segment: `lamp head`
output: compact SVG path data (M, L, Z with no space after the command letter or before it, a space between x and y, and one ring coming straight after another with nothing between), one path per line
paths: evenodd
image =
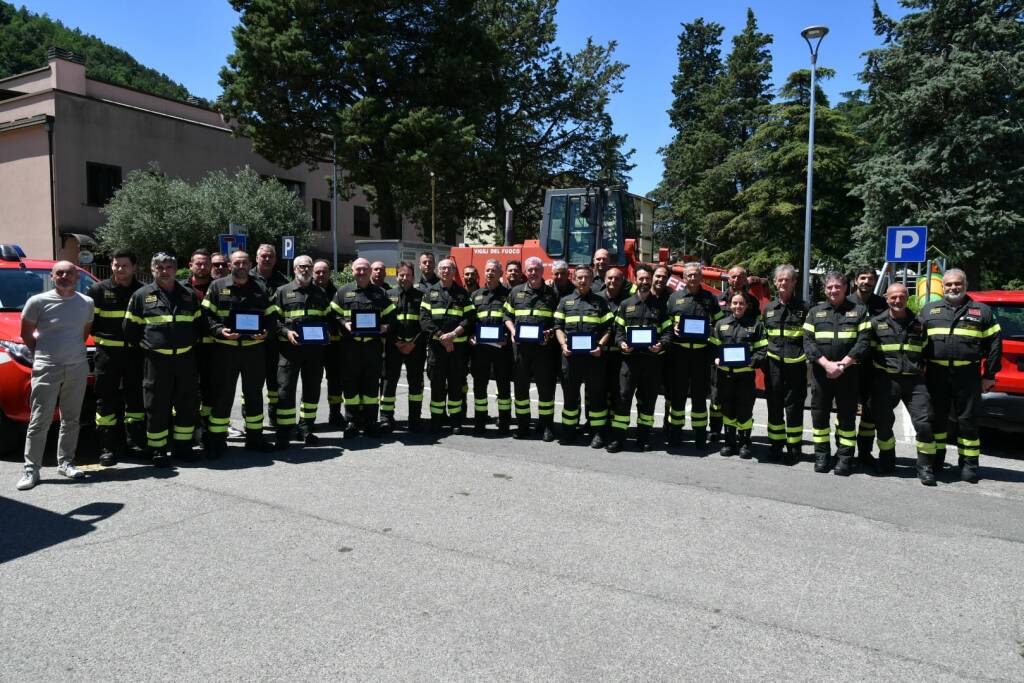
M829 32L829 28L825 26L809 26L801 31L801 36L808 40L821 39Z

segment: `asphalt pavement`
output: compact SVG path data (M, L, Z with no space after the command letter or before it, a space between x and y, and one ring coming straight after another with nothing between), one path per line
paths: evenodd
M1024 680L1024 463L1013 438L982 457L982 482L967 485L948 467L937 488L922 487L913 473L912 432L902 413L897 422L899 474L888 478L859 472L848 478L813 473L810 457L793 467L681 450L615 453L498 437L490 424L487 436L397 434L385 440L343 440L325 428L320 445L270 454L249 454L237 443L222 460L158 471L140 460L104 470L93 464L84 483L61 479L47 466L40 487L25 493L13 489L22 465L9 457L0 464L0 680L543 680ZM759 455L766 451L764 402L758 401L754 419ZM404 387L398 398L399 418L405 418Z

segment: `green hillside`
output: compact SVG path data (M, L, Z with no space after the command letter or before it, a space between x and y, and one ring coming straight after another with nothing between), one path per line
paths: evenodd
M142 65L125 51L108 44L96 37L68 27L44 14L40 15L0 0L0 78L36 69L46 64L46 50L51 47L61 47L85 56L87 76L174 99L184 100L191 95L185 87L159 72Z

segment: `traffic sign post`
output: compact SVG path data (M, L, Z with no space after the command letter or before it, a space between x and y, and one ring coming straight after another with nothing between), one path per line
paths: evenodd
M239 249L244 251L247 250L247 236L240 234L219 234L219 244L220 252L229 258L232 252Z
M296 240L294 236L282 236L282 246L281 250L283 259L288 260L293 260L295 257L295 246Z
M922 262L926 260L927 246L927 236L928 230L927 226L888 226L887 230L886 249L886 261L892 263Z

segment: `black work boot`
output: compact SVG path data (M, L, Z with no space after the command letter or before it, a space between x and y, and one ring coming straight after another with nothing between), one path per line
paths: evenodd
M245 443L245 449L251 451L263 453L273 452L274 448L265 438L261 430L246 430Z
M292 432L291 429L283 427L279 427L275 432L274 450L281 451L288 450Z
M504 412L499 412L498 421L498 430L499 434L506 435L511 431L511 417L510 413Z
M802 459L801 446L800 444L787 444L786 447L785 464L790 466L795 465Z
M485 412L476 412L474 415L474 432L479 435L485 433L489 415Z
M558 441L560 445L572 445L575 441L577 437L578 431L575 426L565 425L563 423L561 430L561 435Z
M637 449L641 452L649 451L651 427L644 425L637 426L636 437Z
M699 450L704 450L707 446L707 433L705 428L698 428L693 428L694 447Z
M827 473L831 467L831 454L828 452L823 452L815 451L815 460L814 471L817 473Z
M838 476L848 477L852 473L853 467L853 457L849 455L843 455L838 457L833 473Z
M979 456L963 456L963 463L961 467L961 480L970 483L977 483L979 479Z
M722 433L717 430L712 430L706 437L706 441L712 444L716 444L722 442ZM694 428L694 433L698 432L698 428Z
M776 462L783 460L783 444L773 441L770 445L766 460Z
M942 451L937 451L932 457L932 467L933 473L937 478L941 476L942 470L944 469L946 454L944 450Z
M530 417L517 417L517 428L513 435L513 439L525 439L529 437L530 429Z
M319 437L314 432L314 422L307 420L300 420L297 431L298 433L298 437L307 445L313 445L319 443Z
M741 459L751 459L753 454L751 447L751 436L750 431L738 431L738 439L739 449L738 454Z
M876 462L871 453L870 446L866 449L859 449L857 458L860 468L865 472L877 471Z
M895 473L896 467L896 457L895 450L882 450L879 454L876 471L879 475L891 475Z
M936 486L936 479L932 468L932 464L934 460L931 454L918 453L917 460L917 474L922 484L926 486Z
M621 451L623 446L622 442L626 435L626 430L618 429L612 429L610 433L610 438L606 446L606 451L610 453L617 453Z
M192 440L184 441L175 440L172 449L174 459L191 463L201 460L201 455L192 449Z
M111 427L99 427L97 431L98 440L101 448L101 452L99 456L99 464L105 467L111 467L116 465L118 461L117 454L117 450L115 429Z
M408 431L413 432L421 432L424 428L423 421L422 417L418 414L412 415L408 418Z
M680 445L682 440L681 429L678 425L669 424L665 432L665 443L667 447L675 447Z
M548 417L542 420L540 427L542 432L542 437L543 441L549 443L555 441L556 437L553 426L553 421Z
M449 414L449 425L452 429L453 434L463 434L463 413L460 411L459 413Z
M593 436L590 445L591 448L596 449L604 448L606 443L603 433L604 429L600 427L593 427Z
M723 457L730 457L735 454L736 442L736 432L734 428L728 426L724 428L724 441L720 449L719 454Z
M172 466L172 460L169 454L162 448L148 448L150 457L154 466L160 468L167 468Z
M379 427L381 434L391 434L394 429L394 413L390 411L384 411L380 412Z
M342 413L341 406L340 404L331 404L329 407L329 415L328 424L337 427L345 427L345 419Z
M216 460L222 456L226 449L226 438L206 431L203 436L204 456L209 460Z

